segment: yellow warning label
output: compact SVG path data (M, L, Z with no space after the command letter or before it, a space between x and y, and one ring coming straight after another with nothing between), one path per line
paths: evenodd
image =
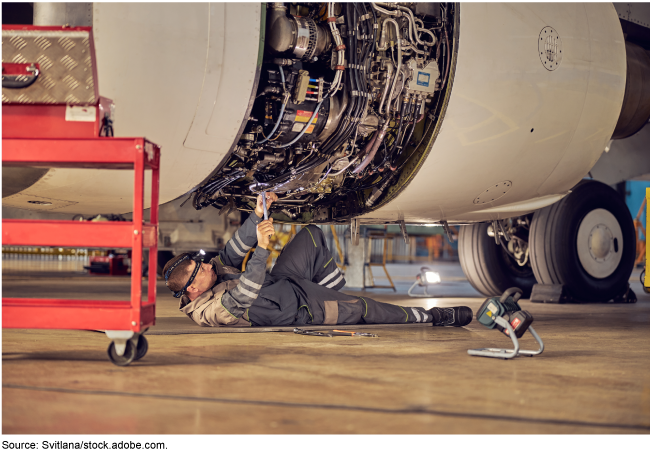
M313 113L312 111L306 111L298 110L296 114L295 122L300 122L304 123L308 122L311 117ZM317 122L318 116L318 112L314 118L313 123Z

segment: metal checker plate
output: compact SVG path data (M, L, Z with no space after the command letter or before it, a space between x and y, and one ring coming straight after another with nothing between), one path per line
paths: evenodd
M90 43L90 33L86 31L2 30L2 63L39 63L41 72L36 81L28 87L20 89L2 88L2 104L12 103L29 104L34 103L83 105L94 104L96 100Z

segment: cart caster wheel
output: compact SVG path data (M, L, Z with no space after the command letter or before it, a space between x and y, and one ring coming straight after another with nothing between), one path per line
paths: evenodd
M140 335L138 339L137 346L137 348L135 360L139 360L145 356L148 350L148 342L144 335Z
M124 355L122 356L117 355L114 342L111 342L108 348L108 354L110 361L114 364L118 366L126 366L130 364L135 359L136 355L136 348L132 345L131 341L127 341L126 344Z

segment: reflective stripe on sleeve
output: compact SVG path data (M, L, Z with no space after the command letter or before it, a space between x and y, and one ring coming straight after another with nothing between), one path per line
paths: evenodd
M232 238L228 243L230 244L234 252L240 256L241 257L245 257L246 253L247 252L242 252L241 250L237 248L235 241Z
M239 230L237 230L234 236L240 246L240 248L246 252L252 247L245 245L241 239L239 234Z
M317 284L322 285L323 285L336 276L339 272L338 266L337 268L322 280Z
M260 284L255 283L243 276L241 276L240 279L240 284L242 283L254 289L260 290L262 287L262 285Z
M244 295L252 299L256 299L258 296L258 294L249 290L245 288L240 285L238 285L234 290L234 291L238 291Z
M334 287L344 278L343 275L340 275L338 279L337 279L331 283L325 286L328 288L330 288Z

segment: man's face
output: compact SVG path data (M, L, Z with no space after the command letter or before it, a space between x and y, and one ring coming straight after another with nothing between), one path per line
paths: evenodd
M202 263L198 272L194 280L187 290L197 296L211 288L215 283L217 279L217 276L213 269L211 264L207 263ZM189 267L188 279L194 270L197 262L192 261Z

